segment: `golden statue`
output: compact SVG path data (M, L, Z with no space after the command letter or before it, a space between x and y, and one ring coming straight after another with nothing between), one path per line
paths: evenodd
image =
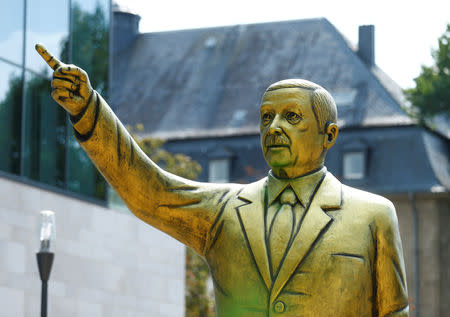
M306 80L294 79L278 82L270 86L263 95L261 106L261 142L265 159L271 168L268 177L252 184L214 184L191 181L173 175L161 169L142 152L103 99L91 86L86 72L75 66L63 64L38 44L35 48L53 70L52 96L71 116L75 137L100 171L137 217L175 238L193 249L205 259L209 265L214 285L217 317L310 316L408 316L408 301L402 248L394 205L384 198L343 185L324 167L325 155L335 142L338 134L336 105L328 92L320 86Z

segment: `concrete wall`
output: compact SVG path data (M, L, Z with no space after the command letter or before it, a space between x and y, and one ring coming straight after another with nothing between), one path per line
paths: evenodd
M436 317L443 316L448 313L449 307L448 297L450 293L449 273L450 253L450 194L421 194L415 195L414 200L418 216L418 272L416 273L415 261L416 251L414 236L415 235L413 210L411 202L407 195L397 195L393 197L388 197L395 205L399 221L400 232L402 237L403 248L406 268L409 298L410 298L411 316L415 316L415 306L416 300L415 296L416 274L418 274L418 293L419 297L418 316Z
M185 249L180 243L145 224L132 215L105 208L79 200L6 179L0 177L0 317L39 317L41 284L39 277L35 255L39 245L38 227L40 209L52 209L56 215L56 228L55 259L49 283L49 316L118 317L162 316L179 317L184 316L184 297Z

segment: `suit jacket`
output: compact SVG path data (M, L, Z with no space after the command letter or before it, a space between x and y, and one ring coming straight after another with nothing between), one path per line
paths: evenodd
M97 167L137 217L172 236L193 249L206 259L211 271L215 292L217 317L264 316L408 316L408 303L402 250L395 211L392 203L381 197L345 186L329 173L322 179L306 211L299 230L283 261L278 275L272 279L270 275L264 217L267 206L267 178L248 185L228 184L214 184L194 182L169 174L155 165L138 147L105 102L98 96L83 115L74 122L75 136ZM89 132L82 135L76 131L79 126L89 126Z

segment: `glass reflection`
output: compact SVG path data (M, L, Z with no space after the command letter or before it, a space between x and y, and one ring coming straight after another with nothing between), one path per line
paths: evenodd
M69 28L69 0L27 0L27 30L26 53L26 67L31 70L42 73L49 67L44 64L41 58L35 51L34 47L36 43L43 43L48 50L63 60L67 60L67 56L61 56L63 43L67 41Z
M52 100L50 83L51 71L34 50L35 43L41 42L54 54L63 61L77 64L89 73L93 87L106 97L108 87L109 11L109 0L27 0L29 1L0 1L0 145L4 153L0 158L0 170L24 176L50 185L68 189L89 196L105 200L106 192L106 183L72 136L72 127L68 124L65 111ZM23 27L24 3L27 3L27 16L26 43L23 44ZM25 79L22 78L22 57L23 45L25 46ZM24 151L21 156L21 132L22 126L25 133L23 137ZM69 38L69 12L72 20L72 33ZM22 119L22 101L25 102L25 112ZM20 171L20 161L22 156L24 170Z
M51 97L50 79L27 72L25 78L25 102L26 106L25 111L25 150L23 154L24 164L24 168L23 175L32 179L40 181L47 184L60 187L64 187L65 155L65 137L66 113Z
M20 141L21 129L22 99L22 82L21 69L17 67L10 65L0 61L0 147L2 150L2 155L0 155L0 170L13 173L18 174L20 169Z
M108 66L109 32L109 24L108 1L75 0L73 1L72 18L72 63L80 66L88 73L93 86L105 99L108 88Z
M19 64L23 63L22 62L23 34L23 17L24 11L23 0L18 1L0 1L0 57L12 62Z
M72 10L72 63L77 65L86 70L88 74L92 85L102 96L106 97L108 86L108 71L109 15L108 11L109 1L102 1L74 0ZM68 158L68 188L73 191L93 196L104 200L106 196L106 185L104 180L93 165L70 133L69 139ZM63 55L67 50L67 44L63 48Z

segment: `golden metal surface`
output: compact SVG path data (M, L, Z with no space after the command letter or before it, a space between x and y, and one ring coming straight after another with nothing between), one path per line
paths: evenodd
M47 52L43 46L37 45L36 50L54 70L52 85L54 99L71 114L76 138L97 167L137 217L177 239L204 257L208 263L213 277L218 317L253 316L408 316L408 302L402 249L395 210L391 202L381 197L343 185L323 167L326 152L333 146L338 135L335 104L331 97L322 87L303 80L288 80L272 84L263 96L261 108L261 139L264 157L272 169L270 176L252 184L213 184L190 181L165 172L155 164L141 151L107 104L91 87L86 72L73 65L63 64ZM278 242L268 241L267 211L271 208L293 212L292 216L278 219L273 230L290 229L289 234L280 236L279 243L287 246L284 256L273 266L271 262L271 251ZM287 188L291 188L286 196L296 195L296 199L290 198L291 208L282 207L279 197Z

